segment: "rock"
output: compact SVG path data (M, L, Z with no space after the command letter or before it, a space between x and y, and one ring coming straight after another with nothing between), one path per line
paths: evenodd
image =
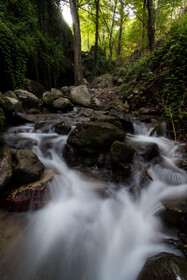
M131 163L133 159L134 153L134 149L130 144L121 142L119 141L114 141L111 146L110 150L110 154L112 162L115 163Z
M66 95L70 93L70 87L66 86L62 87L60 89L63 94Z
M150 110L147 108L142 107L142 108L139 109L139 113L145 115L150 114Z
M19 150L15 152L14 157L14 175L15 179L19 182L26 183L30 183L34 181L35 180L39 179L44 170L44 166L43 165L38 158L34 153L28 150Z
M0 190L3 190L6 186L7 184L10 180L12 176L12 155L11 150L7 147L3 146L5 147L0 147Z
M149 108L143 107L142 106L139 110L139 113L143 115L159 115L159 111L158 108L154 107L151 108L149 105ZM144 101L145 105L144 103L144 106L148 105L145 103L147 103L146 98L145 100L141 100Z
M54 109L59 110L63 112L71 111L72 110L74 106L69 100L69 99L61 97L59 98L54 101L53 100L52 106Z
M25 89L30 92L37 96L38 98L42 98L43 92L44 94L45 90L44 86L37 82L29 79L26 79L26 82Z
M71 129L71 126L66 123L63 121L60 122L56 124L55 124L54 128L55 126L55 130L58 134L65 135L69 133Z
M49 92L46 92L43 97L43 103L48 106L51 106L54 101L60 97L64 97L63 96L62 92L61 95Z
M156 134L156 136L166 136L166 124L165 122L161 122L163 123L156 124L153 130L151 131L150 136L152 136Z
M177 256L173 254L165 253L161 253L157 255L152 257L147 260L138 277L137 280L174 280L178 279L185 280L187 279L187 261L185 258Z
M92 99L93 105L95 105L99 107L101 106L101 104L100 100L96 97L95 97L93 98Z
M47 183L52 180L55 174L58 174L53 170L48 170L43 173L39 181L24 185L13 191L1 202L1 207L2 207L10 212L16 212L14 211L21 212L27 211L30 209L35 210L39 209L44 206L49 199L50 198L50 194L48 189L47 188Z
M128 132L133 133L134 131L134 129L133 124L131 120L131 116L127 114L126 114L123 112L118 111L114 109L111 109L110 114L111 112L111 116L113 116L118 117L123 126L123 127L127 133Z
M61 90L55 88L51 88L51 94L58 95L61 97L62 95L63 97L63 94Z
M117 83L118 86L122 85L123 81L123 78L119 77L118 76Z
M145 160L149 161L158 156L160 153L158 145L155 143L148 143L143 147L142 147L144 151L143 150L140 154L142 155Z
M163 205L165 208L165 210L162 216L165 222L170 225L181 230L182 231L187 234L187 202L167 202L163 203Z
M6 116L8 116L12 114L13 110L13 106L9 99L4 95L0 92L0 108L2 108L5 113Z
M7 97L13 98L19 101L20 101L18 97L16 95L14 91L7 91L7 93L6 91L4 95Z
M95 115L94 113L94 117L91 118L91 121L104 122L110 123L121 129L123 129L123 127L121 123L118 118L113 116L107 115Z
M103 88L112 87L113 85L113 76L110 74L104 74L104 75L97 77L96 77L92 83L92 86L98 88Z
M22 102L15 98L9 97L7 97L8 99L11 103L13 107L14 112L22 112L23 110L22 106Z
M71 145L87 153L98 153L102 150L106 150L110 148L111 144L116 140L123 140L125 136L123 132L113 125L108 123L96 122L88 122L90 123L85 123L77 126L70 134L67 141Z
M130 106L127 100L123 105L125 109L126 108L128 111L130 108Z
M112 174L111 176L112 180L119 183L119 182L123 182L128 178L129 178L132 172L132 169L130 164L128 163L119 163L115 165L113 163L112 166Z
M39 101L39 99L32 93L26 90L20 89L14 91L16 95L23 104L23 107L26 108L38 107Z
M70 100L74 103L85 107L89 107L91 104L91 96L89 92L87 87L84 85L79 85L81 86L74 87L71 89L70 94Z
M63 150L63 157L68 165L68 166L72 167L78 165L79 165L77 151L71 146L66 144Z

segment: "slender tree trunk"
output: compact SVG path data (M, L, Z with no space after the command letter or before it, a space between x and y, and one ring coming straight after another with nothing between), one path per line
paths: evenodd
M110 55L109 56L109 63L110 65L112 61L113 51L113 44L112 40L113 34L114 20L115 22L116 9L118 0L115 0L115 4L113 13L112 24L110 33L109 44Z
M146 0L144 0L143 7L143 13L142 28L141 43L142 48L143 50L143 54L146 48L146 23L145 25L146 19Z
M82 67L81 48L81 42L80 27L77 2L76 0L70 0L70 8L73 22L74 40L74 73L75 85L79 85L83 84L83 78Z
M154 13L153 0L147 0L146 4L148 12L147 28L147 32L149 43L149 50L152 51L155 49L155 35L154 18Z
M99 30L99 0L95 0L96 12L96 25L95 40L94 56L94 71L96 75L97 56L98 58L98 46Z
M124 2L121 0L120 1L121 6L120 9L120 26L118 39L117 52L116 51L117 58L119 58L121 54L121 41L123 29L124 13Z

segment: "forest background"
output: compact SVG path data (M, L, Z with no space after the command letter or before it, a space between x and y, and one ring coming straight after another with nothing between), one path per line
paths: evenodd
M186 81L187 35L186 4L185 0L109 0L35 0L0 0L0 75L1 79L0 88L2 92L25 87L26 78L34 80L44 85L47 90L53 87L60 87L64 85L83 84L85 78L91 83L95 77L105 73L117 73L123 77L123 83L121 91L121 97L138 84L139 98L146 91L149 84L159 76L165 78L156 83L159 85L158 102L164 109L165 114L173 118L173 114L183 119L185 113ZM62 16L64 6L70 7L73 21L73 27L69 27Z

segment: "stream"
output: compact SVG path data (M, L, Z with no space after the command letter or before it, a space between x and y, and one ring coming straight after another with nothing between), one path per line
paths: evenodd
M185 171L177 167L175 163L181 156L178 146L172 141L156 135L150 136L151 127L146 123L134 124L135 134L127 136L129 142L141 153L149 143L156 143L160 151L160 160L151 165L148 171L153 180L146 188L142 189L138 196L128 191L130 186L126 183L117 188L113 182L103 182L89 178L68 167L62 157L62 151L68 136L57 135L49 124L46 130L34 129L34 123L10 128L3 136L6 142L15 149L26 148L32 149L37 155L46 168L55 170L59 172L49 184L51 199L41 210L24 213L7 213L1 209L0 214L1 232L0 245L1 254L0 267L0 280L7 280L120 280L136 280L139 273L147 258L161 252L170 252L181 255L179 250L173 251L172 247L164 243L163 239L172 238L170 231L165 228L160 218L159 214L163 207L162 202L180 199L186 195L187 189L187 175ZM101 185L105 186L110 190L111 196L105 199L93 190ZM135 174L131 181L131 185L136 184L137 178Z

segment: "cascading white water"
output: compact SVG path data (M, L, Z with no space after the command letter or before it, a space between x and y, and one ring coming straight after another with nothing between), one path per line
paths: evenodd
M162 224L157 214L162 207L161 201L183 196L187 190L187 174L173 163L178 156L175 143L164 138L149 137L145 125L143 131L146 135L141 135L138 129L138 135L130 135L129 140L135 147L152 143L157 143L161 154L161 160L153 166L150 172L153 182L141 192L138 198L134 199L133 194L129 193L127 185L112 194L110 198L102 199L93 189L102 183L83 178L74 171L67 167L61 155L67 136L60 136L52 131L45 133L34 131L32 124L10 129L4 137L9 142L17 140L19 149L22 144L31 140L33 144L32 149L38 156L46 168L54 169L59 172L50 184L52 197L49 203L41 210L27 214L27 224L11 249L9 258L3 261L1 265L8 263L9 269L6 273L6 277L1 279L14 280L89 280L135 280L147 257L163 251L171 252L171 248L167 247L161 240L168 237L163 231Z

